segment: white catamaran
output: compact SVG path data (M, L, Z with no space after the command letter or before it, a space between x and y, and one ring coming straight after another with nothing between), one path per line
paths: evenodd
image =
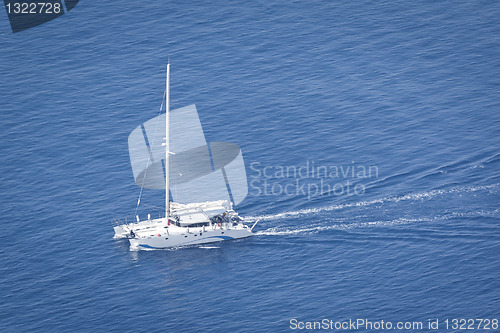
M258 220L249 228L233 209L233 201L237 204L243 200L248 193L245 169L241 152L236 144L224 142L206 143L199 119L194 105L171 111L169 109L170 64L167 64L165 103L166 112L136 128L129 137L129 152L136 183L143 189L165 189L165 217L152 219L148 213L148 220L141 221L136 214L137 222L133 223L117 224L114 228L115 234L114 238L129 238L130 250L158 249L200 244L249 237ZM165 137L161 138L162 131L158 129L164 116ZM171 192L174 202L170 202L171 184L176 189ZM173 116L174 132L170 131Z

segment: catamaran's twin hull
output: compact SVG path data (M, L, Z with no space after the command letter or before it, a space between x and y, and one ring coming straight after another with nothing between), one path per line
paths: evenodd
M128 238L131 250L147 250L196 245L235 239L245 238L253 235L252 230L255 225L258 221L250 228L241 221L236 212L231 210L225 212L220 216L210 219L201 220L196 223L185 226L181 222L187 220L193 220L188 218L174 218L167 222L165 218L151 219L134 223L124 224L118 225L114 227L115 234L113 238L118 239Z
M232 229L227 229L217 228L210 230L203 231L203 228L190 228L189 232L187 231L187 227L185 232L177 233L179 230L174 233L168 233L145 236L140 236L129 239L130 245L130 249L134 251L141 250L150 250L203 244L249 237L253 234L247 226L239 226Z

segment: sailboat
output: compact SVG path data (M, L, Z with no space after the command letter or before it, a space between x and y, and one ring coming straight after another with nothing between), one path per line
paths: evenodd
M249 237L258 220L250 227L245 224L243 220L233 208L233 203L239 204L248 193L244 163L240 148L236 144L225 142L206 143L196 109L194 105L170 111L170 62L167 66L165 96L165 112L136 128L129 136L129 153L136 183L143 189L165 189L165 216L153 219L149 213L147 219L141 221L137 214L135 223L118 223L114 228L114 238L128 238L131 251L160 249L202 244ZM164 138L159 125L163 122L165 126ZM169 130L173 124L174 131ZM174 200L170 202L170 194Z

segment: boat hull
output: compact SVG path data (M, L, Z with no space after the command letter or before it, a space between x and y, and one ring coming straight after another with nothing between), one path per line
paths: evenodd
M152 250L203 244L244 238L252 236L253 234L249 228L245 226L232 228L211 228L207 230L204 228L174 228L171 230L167 230L150 235L144 235L129 239L130 245L130 249L133 251L144 250Z

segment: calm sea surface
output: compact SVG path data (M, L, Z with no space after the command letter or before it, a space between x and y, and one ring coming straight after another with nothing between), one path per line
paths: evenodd
M478 318L500 318L500 3L492 1L356 2L303 1L169 2L81 1L71 12L48 23L16 34L10 33L6 13L0 14L1 29L0 40L0 213L0 328L2 332L46 331L51 332L289 332L292 317L302 322L323 320L420 321L427 325L427 319ZM169 55L172 66L172 108L196 103L207 140L234 142L241 146L247 167L249 195L237 209L250 223L260 218L255 237L205 246L162 251L130 252L126 241L113 241L112 218L133 216L139 189L134 183L128 155L127 136L136 126L157 115L164 88L165 64ZM163 205L162 191L144 191L142 215Z

